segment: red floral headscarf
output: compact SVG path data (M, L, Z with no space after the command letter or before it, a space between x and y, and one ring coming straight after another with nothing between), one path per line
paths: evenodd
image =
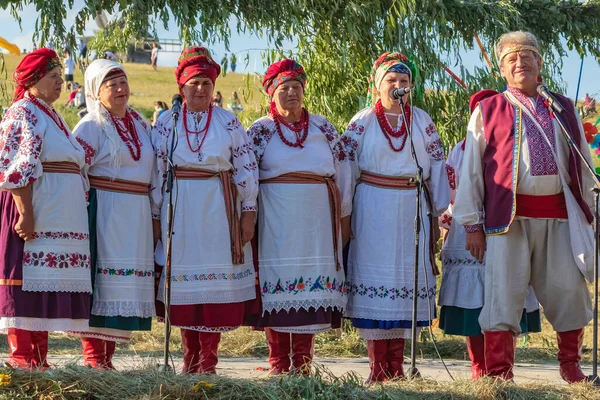
M55 51L47 48L41 48L26 55L17 66L13 75L13 78L17 85L14 92L13 103L23 98L26 91L38 82L50 71L58 66L62 66L60 60Z
M271 98L277 87L286 81L295 80L299 81L304 89L307 77L306 73L301 65L292 59L285 59L278 62L271 64L268 68L263 79L263 89Z
M185 48L182 52L179 58L177 67L175 71L175 75L181 92L181 89L186 82L194 77L201 75L207 76L214 83L221 70L220 66L211 57L209 50L203 47L196 46L189 48Z

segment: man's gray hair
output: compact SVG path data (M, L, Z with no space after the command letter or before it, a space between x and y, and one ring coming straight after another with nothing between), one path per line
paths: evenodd
M506 48L509 45L513 45L530 46L537 49L537 56L540 56L540 48L536 37L532 33L524 31L512 31L501 35L497 42L495 47L497 60L500 65L502 59L505 54Z

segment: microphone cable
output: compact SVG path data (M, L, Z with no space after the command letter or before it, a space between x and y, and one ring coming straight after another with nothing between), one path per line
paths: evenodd
M433 319L432 312L432 306L431 297L429 289L429 282L426 259L426 249L430 246L422 246L423 268L425 275L425 285L428 304L427 305L428 313L430 324L428 328L435 351L445 370L452 381L456 381L451 373L440 352L434 335L432 323ZM431 199L431 196L425 196L425 190L421 193L425 198L425 205L431 207L433 206ZM412 91L408 93L409 95L409 100L411 111L411 116L414 115L413 110L413 104ZM425 244L428 244L428 236L427 229L422 229ZM414 133L414 117L412 117L410 122L411 126L410 132L412 136ZM421 221L424 221L423 214L423 206L419 211ZM432 305L435 307L435 298ZM429 235L433 234L430 230ZM426 221L430 220L428 216ZM417 292L412 294L416 296ZM423 181L422 185L426 185ZM427 216L426 212L424 216ZM413 322L417 324L417 321Z

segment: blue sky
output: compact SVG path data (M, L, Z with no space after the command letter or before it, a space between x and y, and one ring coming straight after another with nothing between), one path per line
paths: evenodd
M33 47L32 40L37 13L34 6L29 5L20 13L22 20L22 30L8 11L0 10L0 36L23 49L29 50ZM247 34L241 36L233 32L230 42L230 52L243 52L238 54L238 67L237 72L245 72L244 67L245 49L264 49L268 47L266 39ZM588 56L584 60L581 88L579 98L583 97L586 91L600 99L600 66L595 58ZM567 84L567 96L574 98L575 96L580 64L580 58L576 52L569 52L563 60L563 78ZM263 72L265 68L258 50L249 51L250 61L247 71ZM176 24L171 20L168 29L164 29L160 23L157 29L159 38L174 39L178 38L178 30ZM475 65L483 65L485 61L481 61L477 50L463 54L463 61L465 68L470 69ZM178 54L162 52L158 57L158 66L175 66ZM210 46L214 58L219 62L226 53L225 45L219 42ZM73 9L67 13L66 26L73 24L76 13L83 6L83 0L75 0ZM92 35L97 28L96 23L91 19L86 26L86 35ZM293 43L284 44L287 50L293 47ZM458 72L458 68L450 68ZM231 30L235 31L234 24Z

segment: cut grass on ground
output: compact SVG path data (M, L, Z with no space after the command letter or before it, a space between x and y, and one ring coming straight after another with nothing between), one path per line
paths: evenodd
M517 385L485 379L474 381L438 382L431 380L412 380L381 384L365 387L356 375L347 374L338 378L320 368L310 377L286 376L251 380L235 379L216 376L191 376L160 373L151 368L132 371L100 372L82 367L68 366L48 373L0 370L10 376L1 376L3 382L10 382L0 388L0 399L28 398L33 399L89 399L117 399L180 400L203 399L226 400L295 400L299 399L316 400L377 400L389 399L406 400L437 399L494 400L517 399L522 400L557 399L600 399L600 391L588 384L562 386L529 384Z

